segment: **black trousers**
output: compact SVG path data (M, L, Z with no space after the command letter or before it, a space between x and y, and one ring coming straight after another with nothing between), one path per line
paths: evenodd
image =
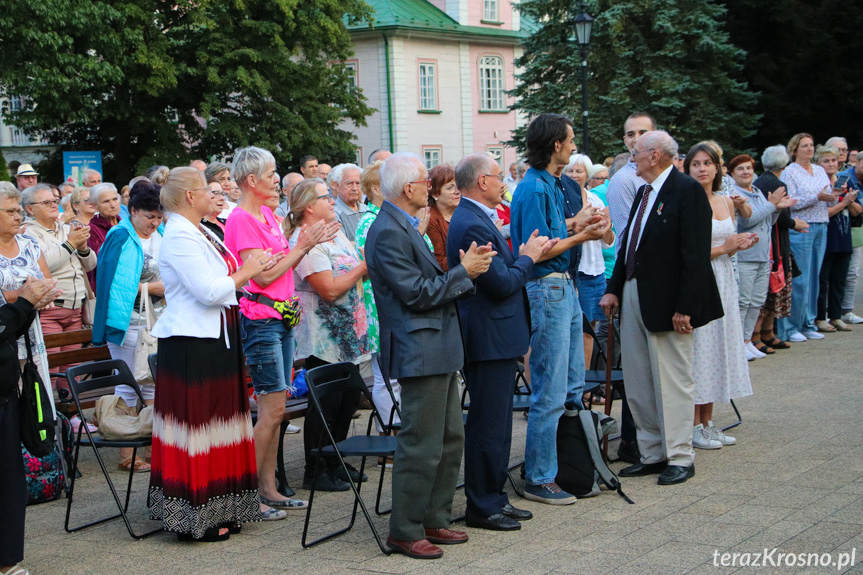
M352 391L327 395L321 402L322 411L336 442L346 439L351 425L353 415L359 405L362 395L361 391ZM319 471L332 470L340 466L337 456L324 456L321 460L321 469L315 470L315 463L317 456L314 451L323 437L322 447L330 444L320 417L314 405L310 400L305 420L303 435L306 465L305 470L306 477L311 477ZM306 359L306 370L329 364L314 355Z
M509 463L512 433L513 401L517 359L510 359L467 363L465 370L465 379L470 398L470 405L465 431L464 462L465 468L465 489L469 513L484 517L500 513L503 506L509 503L504 487Z
M15 565L23 560L24 548L25 517L27 498L27 490L20 438L17 395L13 394L7 402L0 404L0 565L4 566ZM4 397L0 402L5 401Z
M852 253L831 253L825 255L820 272L819 281L820 287L819 291L817 315L817 320L832 319L839 319L842 314L842 302L845 292L845 286Z

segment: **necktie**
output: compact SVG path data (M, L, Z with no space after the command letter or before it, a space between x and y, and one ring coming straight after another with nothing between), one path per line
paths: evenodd
M635 256L640 234L642 221L647 205L650 194L652 190L652 185L646 184L643 194L643 197L634 221L632 231L627 249L626 260L626 280L628 281L634 275L635 267Z

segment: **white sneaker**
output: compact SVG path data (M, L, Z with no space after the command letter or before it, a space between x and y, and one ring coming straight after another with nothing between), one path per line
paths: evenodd
M804 331L806 332L802 332L802 334L806 339L813 340L818 340L823 339L826 337L822 334L815 331Z
M788 341L798 343L807 341L807 337L802 334L798 332L794 332L788 336Z
M766 354L760 351L756 348L752 342L749 342L744 344L746 348L756 359L760 359L766 357Z
M748 346L744 345L744 349L745 355L747 361L752 361L759 358L752 353Z
M846 323L854 324L858 324L863 323L863 317L858 316L852 312L849 312L841 316L842 321Z
M706 430L709 438L718 441L724 446L735 445L737 442L736 438L727 435L713 425L713 420L709 421Z
M723 445L720 441L710 438L707 430L703 426L701 423L693 428L693 447L701 449L720 449Z
M289 434L296 434L300 432L301 428L295 425L289 423L286 429L286 433Z

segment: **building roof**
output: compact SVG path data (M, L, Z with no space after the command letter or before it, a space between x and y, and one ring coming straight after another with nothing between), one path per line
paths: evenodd
M347 24L349 31L353 32L398 30L423 31L438 34L470 35L517 41L528 36L535 31L536 27L533 22L523 17L521 19L521 30L515 30L477 26L464 26L426 0L366 0L375 13L373 23L363 22L355 25Z

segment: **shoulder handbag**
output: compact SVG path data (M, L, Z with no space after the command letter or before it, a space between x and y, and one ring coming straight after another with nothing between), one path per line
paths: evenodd
M22 386L19 396L19 410L21 442L30 453L37 457L43 457L51 453L54 448L55 430L55 422L49 393L45 387L33 358L28 328L24 334L27 353L27 358L21 372Z
M86 299L82 311L82 326L92 327L95 319L96 297L90 285L89 280L85 273L84 277L84 281L86 292Z
M138 307L139 314L146 318L146 330L142 327L139 331L132 362L132 372L135 379L139 384L150 384L154 383L153 377L149 368L148 357L157 351L157 340L151 335L152 323L151 318L152 314L152 310L148 292L148 284L144 283L141 290L139 308Z
M777 263L777 269L770 272L769 285L770 293L779 293L786 285L785 273L781 257L777 243L775 242L771 245L772 257Z
M99 429L99 435L106 440L122 440L148 437L152 435L153 417L153 406L145 406L137 414L134 407L128 407L121 397L116 395L104 395L97 400L94 411L94 417Z

